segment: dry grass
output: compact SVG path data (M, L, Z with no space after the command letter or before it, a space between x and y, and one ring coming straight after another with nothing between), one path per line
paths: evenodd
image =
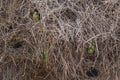
M120 1L118 0L113 1L111 0L53 0L0 0L0 80L120 80ZM94 77L90 77L86 75L86 72L92 67L98 70L98 76ZM32 20L32 14L36 9L40 14L41 19L38 21ZM94 45L95 49L94 55L87 52L87 48L90 44ZM42 56L42 50L46 50L47 54L46 56L47 58L46 62L43 61Z

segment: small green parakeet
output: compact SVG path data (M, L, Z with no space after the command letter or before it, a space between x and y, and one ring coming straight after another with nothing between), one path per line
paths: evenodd
M38 21L39 19L40 21L40 15L36 10L33 14L33 19Z
M88 48L88 53L93 54L95 50L95 49L93 45L90 45Z
M42 58L45 63L47 59L46 60L47 52L44 50L42 53Z

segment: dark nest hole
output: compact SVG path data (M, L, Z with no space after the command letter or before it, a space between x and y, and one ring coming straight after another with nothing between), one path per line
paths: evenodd
M30 31L25 29L25 27L23 27L24 29L23 31L21 26L21 29L19 31L15 31L14 36L11 32L12 36L11 34L9 38L8 36L9 40L8 39L7 44L6 47L7 45L7 50L8 50L10 54L18 54L21 55L19 54L24 55L22 54L28 55L28 54L32 55L33 54L35 50L34 46L35 44L32 36L31 35Z
M86 75L89 77L97 77L99 75L99 71L95 68L94 67L90 67L86 72Z
M35 53L35 49L33 45L31 45L31 43L26 42L28 41L22 40L16 40L18 41L13 41L9 42L8 46L7 47L10 54L14 54L17 55L15 54L19 55L23 56L21 55L28 56L29 54L29 57L34 55Z
M22 47L25 43L25 41L20 41L12 45L14 49L15 47L15 49L18 48Z

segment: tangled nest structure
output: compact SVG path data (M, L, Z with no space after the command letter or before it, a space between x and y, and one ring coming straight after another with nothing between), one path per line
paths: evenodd
M120 0L105 0L107 1L99 0L0 0L0 80L120 80ZM95 52L91 54L87 52L87 47L92 44L95 48ZM32 15L36 10L40 15L40 20L33 20ZM43 61L43 57L42 53L45 49L46 53L46 62Z

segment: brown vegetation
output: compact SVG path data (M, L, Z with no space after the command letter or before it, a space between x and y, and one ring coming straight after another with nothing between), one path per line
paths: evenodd
M0 80L119 80L120 78L120 2L119 0L113 3L112 0L106 1L108 0L0 0ZM40 17L40 20L33 20L33 14L36 10ZM92 53L88 53L87 49L89 45L93 45L95 49ZM43 56L42 52L45 50L46 52L45 56L47 60L43 61Z

